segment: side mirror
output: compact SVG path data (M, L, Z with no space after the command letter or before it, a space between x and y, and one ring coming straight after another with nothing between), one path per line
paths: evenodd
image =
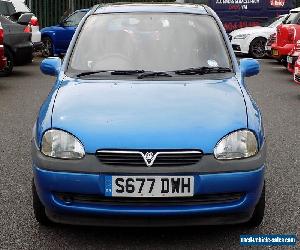
M256 75L260 72L260 65L258 61L254 59L250 58L240 59L240 68L241 72L244 77L248 77Z
M59 74L61 68L62 62L62 60L58 57L50 57L43 60L40 66L40 70L43 71L41 72L47 75L56 76Z

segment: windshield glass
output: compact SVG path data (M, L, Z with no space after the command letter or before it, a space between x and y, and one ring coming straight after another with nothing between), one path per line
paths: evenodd
M176 13L114 13L112 14L103 14L93 15L88 18L79 36L71 57L69 63L68 71L77 73L87 71L110 70L134 70L157 71L170 71L204 66L211 67L231 67L230 61L224 41L219 29L214 19L211 16Z
M295 12L289 14L289 15L283 23L286 24L291 24L294 20L298 14L299 13L293 13Z
M30 12L30 9L26 6L24 2L18 1L17 2L16 0L15 5L16 12Z
M4 16L9 16L13 14L14 12L15 14L15 10L13 4L9 2L0 1L0 14Z
M262 24L262 27L267 27L272 28L277 27L280 23L281 25L282 21L287 17L285 16L281 16L273 18L266 22Z

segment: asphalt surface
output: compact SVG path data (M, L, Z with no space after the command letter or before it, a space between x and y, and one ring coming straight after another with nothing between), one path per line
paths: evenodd
M39 108L54 82L54 78L45 76L40 73L38 60L29 66L16 67L13 76L6 78L0 78L0 210L0 249L239 249L239 234L294 234L299 233L300 177L300 86L293 83L291 75L281 66L272 60L261 60L262 70L261 75L248 79L248 86L254 98L261 108L263 113L268 147L266 182L266 193L267 199L265 220L259 228L249 229L239 226L144 229L79 227L59 225L48 228L39 225L34 218L31 205L31 180L32 176L30 150L31 131Z

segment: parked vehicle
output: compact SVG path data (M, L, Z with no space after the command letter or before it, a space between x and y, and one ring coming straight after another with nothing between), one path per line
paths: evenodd
M271 49L271 51L272 57L279 61L284 61L282 62L286 63L287 56L292 49L293 49L295 42L295 41L300 39L300 33L295 31L300 28L299 23L300 25L300 8L297 8L292 10L288 17L284 20L283 24L279 25L277 28L276 42L272 44Z
M294 70L294 75L293 73L294 77L294 82L298 84L300 84L300 59L299 56L295 63Z
M0 71L2 71L6 66L6 58L4 54L4 47L3 43L4 33L3 29L1 25L1 22L0 24Z
M294 69L295 63L297 60L300 54L300 40L299 40L295 43L294 47L288 55L287 58L287 68L289 72L294 73Z
M226 1L218 0L177 0L178 2L199 3L207 3L212 9L216 11L222 22L225 28L228 33L234 30L246 27L255 26L260 26L267 21L276 17L280 15L288 14L290 9L294 8L296 3L295 0L270 0L264 1L260 0L236 1L224 0Z
M26 27L24 30L24 25L21 25L10 20L3 16L0 16L0 21L2 25L4 32L4 47L5 55L7 59L7 65L0 73L1 76L6 76L11 74L14 65L20 65L28 63L32 61L33 46L31 40L31 33L26 32Z
M275 33L278 25L279 25L286 19L287 15L282 15L275 18L270 21L265 23L260 26L252 27L248 27L235 30L230 33L229 37L233 48L235 53L240 54L250 54L254 58L262 58L266 55L265 48L267 40L271 34Z
M55 55L61 55L65 54L77 27L81 20L86 14L90 10L86 9L82 9L76 11L61 21L59 25L44 28L41 30L42 36L43 48L42 52L44 57L47 57Z
M263 219L265 199L264 176L266 147L260 111L246 89L244 78L259 73L259 63L253 59L242 59L239 66L223 27L215 13L207 6L179 4L135 4L97 5L84 17L73 38L63 62L58 57L45 59L40 66L43 73L57 77L56 82L47 99L41 108L33 131L32 152L34 178L33 185L33 207L37 221L43 224L54 222L77 224L132 226L156 226L241 223L247 222L251 225L259 225Z
M26 25L26 31L32 33L31 40L32 41L34 50L39 50L42 48L41 35L39 28L39 23L37 17L33 14L25 3L25 0L0 0L0 15L7 16L10 20L20 24Z

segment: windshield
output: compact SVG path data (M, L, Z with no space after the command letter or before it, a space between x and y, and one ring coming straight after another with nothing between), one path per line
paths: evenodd
M291 24L294 20L298 14L298 13L293 12L291 13L290 13L286 19L285 19L283 23L286 24Z
M9 16L13 14L14 12L15 14L15 10L13 4L9 2L0 1L0 14L4 16Z
M214 19L210 16L173 13L115 13L111 14L103 14L93 15L88 18L81 31L69 62L68 72L76 72L107 70L134 70L157 71L171 71L204 66L211 67L231 67L230 61L224 41L219 29Z
M20 1L15 1L14 5L15 5L16 12L30 12L30 9L26 6L24 2Z
M287 17L285 16L281 16L273 18L266 22L262 24L262 27L276 28L278 25L282 23L282 21Z

